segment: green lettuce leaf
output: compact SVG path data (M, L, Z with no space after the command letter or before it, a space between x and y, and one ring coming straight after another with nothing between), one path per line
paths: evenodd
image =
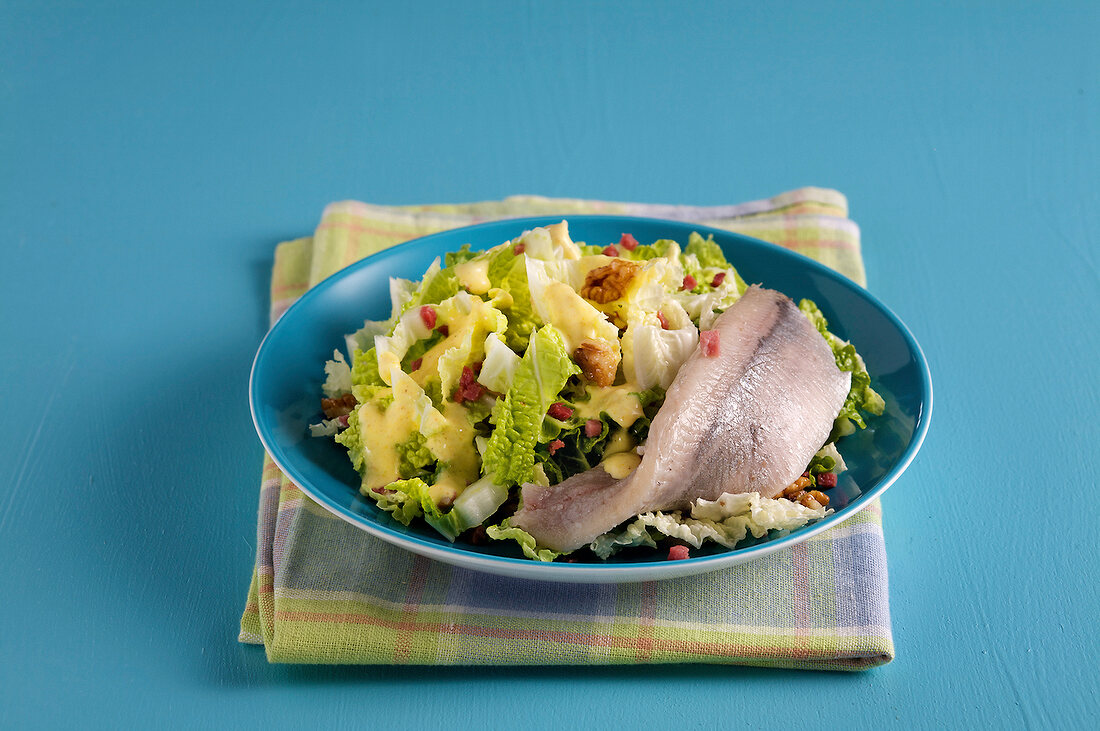
M712 267L720 269L727 269L731 268L720 246L714 241L713 236L703 239L701 235L696 232L691 233L687 247L683 250L685 255L694 255L700 266L705 268Z
M354 350L352 361L351 378L353 386L385 386L379 372L375 348L371 347L368 351Z
M641 244L632 251L626 249L622 247L618 247L620 257L628 260L639 261L647 261L651 259L665 257L674 246L679 253L680 248L676 241L666 239L656 240L653 244Z
M446 253L444 259L444 267L449 269L456 265L473 259L479 257L479 252L476 252L471 249L471 244L466 243L457 251Z
M452 541L462 532L458 525L457 516L450 512L445 513L436 506L430 495L428 484L419 477L391 482L383 491L371 491L369 496L374 498L381 509L390 513L399 522L407 526L416 518L421 517L442 535Z
M807 468L811 475L816 475L825 472L831 472L836 466L836 460L831 456L818 453L811 460Z
M457 294L462 288L452 266L433 273L427 274L413 298L408 302L405 309L430 304L437 304Z
M511 274L517 262L524 262L523 256L515 254L514 246L508 244L495 251L491 250L485 254L489 257L489 264L486 275L493 287L504 287L504 282Z
M361 474L364 466L364 456L361 439L361 434L358 411L353 409L349 415L347 428L335 435L335 441L347 448L349 458L355 470Z
M643 416L637 419L629 428L629 432L636 444L641 444L647 439L652 420L662 405L666 394L665 390L658 385L636 394L641 402L643 409Z
M411 367L412 363L421 358L432 348L445 338L443 335L437 331L427 338L418 340L412 343L407 350L401 360L401 367L404 372L409 373L414 372Z
M400 460L399 471L402 477L409 478L417 476L424 476L429 473L428 467L435 463L435 458L427 447L426 438L419 432L414 432L407 441L395 447Z
M713 303L711 308L720 311L726 309L747 289L747 285L737 271L726 259L720 246L713 239L713 235L705 239L694 231L689 238L689 243L679 257L686 275L692 276L697 284L690 292L697 294L711 294L713 291L710 285L718 273L726 272L728 278L731 273L736 286L736 291L722 301Z
M862 428L867 427L861 412L879 415L883 413L885 403L880 395L870 387L870 377L862 360L851 343L843 340L828 330L828 322L815 303L807 299L802 299L799 303L799 309L823 336L833 352L836 364L840 370L852 373L850 390L834 425L833 435L829 436L831 441L852 431L851 422Z
M522 529L510 525L507 519L500 524L491 526L486 529L487 536L495 540L513 540L517 542L523 551L524 555L531 559L550 563L562 554L548 549L538 549L534 537Z
M586 471L600 464L603 458L607 440L610 433L610 417L605 413L601 413L601 433L592 437L587 436L585 422L571 429L562 431L556 438L564 444L551 455L547 444L539 444L536 449L536 458L541 464L550 484L554 485L573 475Z
M519 484L531 480L535 462L535 447L549 406L555 402L570 376L581 372L569 356L560 333L552 326L546 326L531 335L529 346L514 374L511 388L494 406L491 418L494 428L483 456L483 474L492 476L495 482L502 485Z
M509 322L505 334L505 343L515 352L523 352L526 348L532 333L539 323L531 299L528 282L525 257L512 255L510 263L504 256L511 253L506 251L491 263L488 277L492 284L508 293L512 299L511 305L503 310ZM499 268L494 269L498 261L501 262Z

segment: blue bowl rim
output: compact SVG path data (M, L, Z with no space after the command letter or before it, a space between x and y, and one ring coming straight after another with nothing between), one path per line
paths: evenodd
M724 229L682 221L645 217L603 214L542 216L498 219L439 232L397 244L358 261L324 279L294 302L266 333L255 355L249 377L249 399L251 416L259 438L275 464L296 485L332 514L382 539L423 555L483 571L532 577L550 581L598 582L631 580L631 574L640 574L636 580L649 580L657 573L666 578L707 572L752 560L801 542L846 520L888 489L910 465L924 442L930 424L933 402L932 376L922 349L904 322L885 304L859 284L814 259L766 241ZM468 234L474 240L481 231L509 227L518 232L564 220L571 222L621 222L674 227L683 230L685 236L693 231L719 239L732 238L747 246L768 248L853 291L876 307L902 335L920 374L920 409L912 436L902 456L881 479L840 510L819 521L764 543L705 556L618 564L544 562L464 551L461 547L439 545L415 535L398 532L344 508L321 491L313 489L285 456L258 413L257 369L268 347L288 320L340 280L358 270L441 238L460 238Z

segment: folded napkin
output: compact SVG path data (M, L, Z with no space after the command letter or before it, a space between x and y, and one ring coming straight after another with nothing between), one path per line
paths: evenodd
M271 662L452 665L670 663L724 663L777 667L858 670L890 662L894 653L889 617L886 560L878 501L842 523L795 546L739 566L687 578L629 584L568 584L512 579L452 567L396 548L327 513L296 487L265 455L261 484L256 564L240 629L240 642L263 644ZM471 204L387 207L345 201L328 205L313 236L279 244L275 252L271 289L272 323L307 289L347 265L394 244L442 230L488 220L532 215L619 214L682 220L748 234L809 255L864 285L858 228L847 216L847 199L832 189L804 188L768 199L730 206L694 207L523 197Z

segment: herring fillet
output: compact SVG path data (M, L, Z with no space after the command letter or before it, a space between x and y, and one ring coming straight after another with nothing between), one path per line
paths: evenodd
M824 444L849 391L851 374L838 370L830 346L788 297L778 292L753 286L713 324L719 334L719 354L707 358L697 349L681 367L650 427L645 453L637 469L619 481L598 466L550 487L526 484L522 488L522 506L510 522L531 534L540 546L563 552L578 549L624 521L646 511L684 509L697 499L715 500L723 493L759 492L763 497L775 497L801 474L817 450Z

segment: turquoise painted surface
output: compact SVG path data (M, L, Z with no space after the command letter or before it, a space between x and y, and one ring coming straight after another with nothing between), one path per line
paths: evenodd
M1096 230L1100 229L1100 55L1095 45L1100 9L1095 3L912 4L796 3L787 8L710 3L425 5L244 3L162 7L5 2L0 7L0 474L0 624L0 726L118 725L376 725L396 728L603 725L648 718L703 727L776 722L791 726L1091 727L1097 723L1098 522L1089 500L1097 475L1100 288ZM260 652L235 644L235 627L250 569L260 450L247 413L247 371L264 329L266 276L273 243L309 232L325 202L342 197L389 203L484 199L517 193L709 204L760 198L809 183L844 190L863 232L870 287L912 327L936 374L937 420L915 465L884 499L897 659L885 668L846 676L725 668L446 670L269 667Z

